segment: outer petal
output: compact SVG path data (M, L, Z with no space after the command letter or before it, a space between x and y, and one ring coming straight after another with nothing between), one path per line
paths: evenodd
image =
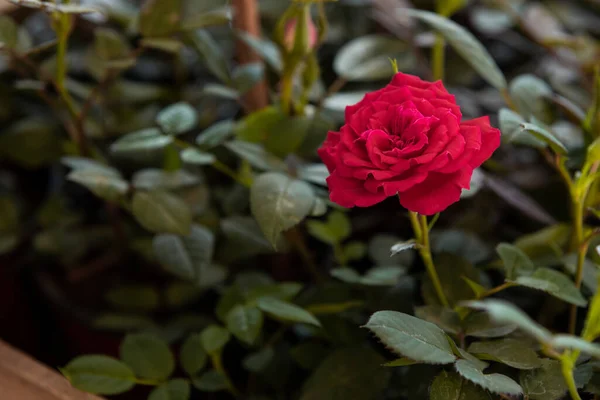
M335 171L326 179L330 190L330 200L344 207L352 207L356 206L361 207L368 207L383 201L387 196L381 191L374 193L368 191L363 187L364 181L356 179L340 177Z
M408 190L400 193L400 204L409 210L424 215L432 215L440 212L459 200L462 189L468 189L470 184L470 180L472 173L472 169L461 170L451 174L430 173L425 181L412 187Z
M333 131L329 131L326 139L322 146L317 150L319 156L327 167L330 173L336 168L336 148L340 140L340 133Z
M474 154L469 163L472 168L477 168L493 154L496 149L500 146L501 136L500 130L490 126L489 117L486 116L463 122L460 126L474 126L480 128L481 132L481 146L479 151Z
M357 103L353 105L350 105L345 108L345 120L347 123L350 118L355 112L363 107L372 103L378 99L381 94L385 89L385 87L376 91L368 93Z

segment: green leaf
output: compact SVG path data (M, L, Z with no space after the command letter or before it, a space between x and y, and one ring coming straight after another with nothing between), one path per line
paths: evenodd
M263 297L258 299L257 304L258 308L266 313L273 318L284 321L289 322L310 324L317 326L321 326L320 322L311 314L307 311L293 304L271 297Z
M350 309L361 307L364 305L363 301L353 300L349 301L335 303L317 304L312 304L305 307L307 311L315 315L337 314L341 313Z
M136 331L152 327L155 324L151 318L137 314L118 313L114 313L104 313L99 315L92 321L91 325L98 330L103 330L121 332Z
M128 57L131 50L129 44L123 36L113 29L99 27L94 30L94 50L96 55L103 61L109 61Z
M367 251L367 247L364 243L357 241L351 241L347 243L342 247L342 252L347 262L354 261L362 259L365 255Z
M511 81L509 88L510 95L521 114L527 118L532 116L547 123L552 122L551 110L549 106L548 99L552 94L552 89L547 83L531 74L525 74L517 77Z
M392 311L379 311L371 316L365 327L372 331L386 347L397 354L414 360L432 364L446 364L453 363L456 359L445 333L438 327L431 323L403 313Z
M106 294L106 299L114 306L130 310L147 311L155 310L159 306L160 300L160 295L158 291L155 287L149 285L135 284L128 285L123 285L110 289Z
M548 343L552 335L548 330L535 322L521 310L510 303L500 300L488 300L482 301L476 301L466 302L464 306L477 309L485 310L493 320L499 323L509 324L513 324L539 341L543 343Z
M266 253L273 253L273 248L260 229L255 219L249 216L233 216L231 217L222 219L220 223L221 229L231 245L231 248L235 248L240 253L249 256Z
M264 67L262 62L255 62L242 65L234 69L232 75L233 83L233 87L240 93L245 93L252 88L259 82L264 78Z
M351 226L349 218L343 213L339 211L332 211L325 222L315 221L316 220L307 221L306 227L311 235L324 242L330 244L342 243L351 233Z
M446 332L453 334L458 334L461 330L461 320L457 312L449 308L436 305L426 305L426 306L415 307L415 316L419 318L433 323L444 330Z
M150 393L148 400L189 400L191 394L190 385L186 380L182 379L175 379L159 386Z
M179 169L174 171L167 171L160 169L148 168L139 171L134 174L132 180L132 184L136 189L153 190L173 190L200 184L200 179L196 176L184 170Z
M401 367L413 365L418 364L419 363L415 361L408 358L403 357L403 358L396 359L396 360L385 363L383 366L388 367Z
M500 90L505 89L507 85L505 77L483 45L469 32L455 22L431 12L423 11L402 9L402 13L412 16L426 23L443 35L448 42L463 58L468 63L491 85Z
M394 72L391 64L389 60L394 59L400 60L399 69L403 71L411 69L415 63L415 58L410 52L408 46L402 41L393 37L374 34L359 37L342 46L336 55L333 65L334 71L341 77L349 81L374 81L389 78Z
M328 131L334 130L336 126L331 118L326 111L320 110L313 110L307 107L306 117L310 119L311 124L302 143L294 152L306 159L310 159L316 152L326 138ZM314 183L325 186L325 179L329 174L323 176L326 167L322 164L320 175L318 171L310 171L305 173L313 175L313 179L308 179L302 178L304 166L301 166L298 170L298 176L305 180L309 180ZM305 167L312 169L311 164Z
M558 271L547 268L538 268L531 276L521 276L517 278L515 282L520 285L544 291L566 302L582 307L587 306L587 301L568 276Z
M224 83L229 83L231 80L228 63L223 53L222 48L206 30L199 30L192 32L188 35L190 39L194 49L198 52L203 59L204 63L209 70Z
M487 290L485 287L478 283L466 277L463 277L463 279L470 287L475 295L476 298L480 298Z
M192 383L198 390L206 392L215 392L228 389L227 381L222 374L215 370L211 370L204 373L200 378L193 379Z
M581 338L572 335L562 334L558 334L553 337L550 344L553 347L557 349L571 349L578 350L584 353L596 358L600 358L600 346L596 344L591 343Z
M27 168L37 168L52 162L59 158L62 153L59 136L56 135L54 123L46 119L39 117L31 117L17 121L10 126L4 128L1 136L0 134L0 156Z
M430 400L492 400L492 396L483 389L466 380L463 380L460 375L454 372L442 371L434 380L430 389Z
M396 284L401 276L405 275L406 271L404 267L392 266L386 267L382 266L373 268L367 271L364 276L359 275L357 272L349 268L339 268L331 270L331 275L345 282L373 286L392 286Z
M140 334L128 334L120 345L120 357L127 365L131 367L137 376L145 379L158 380L165 380L173 373L175 366L175 362L174 357L168 345L158 337L150 334L140 333Z
M521 371L520 376L520 382L528 399L535 400L557 400L562 399L564 395L567 391L567 387L562 374L560 362L548 359L543 359L541 368L525 371Z
M180 350L180 362L183 369L190 377L196 376L205 366L208 358L205 350L203 344L200 334L192 334L185 340Z
M465 281L465 277L475 282L479 281L480 275L470 262L463 258L450 253L441 253L436 258L436 268L441 282L444 282L443 289L448 301L453 304L463 300L473 299L472 290L469 284ZM431 279L426 275L422 285L422 294L427 304L439 304L439 300L436 294Z
M98 169L82 169L72 171L67 175L67 179L84 186L97 196L103 199L111 201L116 201L126 194L129 189L129 183L119 176L107 173Z
M390 257L392 257L396 255L401 252L408 250L413 249L417 247L417 243L413 240L408 240L410 241L400 242L396 243L390 247L390 251L391 253Z
M212 97L216 97L229 100L236 101L240 99L240 94L236 90L220 84L213 83L209 83L204 85L201 92L203 96Z
M585 258L583 266L583 278L582 283L583 287L592 293L596 293L598 286L598 282L599 272L596 263L587 258ZM566 254L562 259L563 263L566 271L572 275L576 275L577 267L577 257L578 257L576 253Z
M463 320L463 326L466 336L470 336L482 338L492 338L505 336L517 329L517 325L513 323L507 323L501 324L493 321L487 313L483 312L472 312Z
M116 177L122 177L121 173L116 169L101 163L95 160L90 159L83 157L70 156L66 156L61 158L61 163L65 165L74 170L90 170L97 171L106 175L112 175Z
M155 236L153 243L154 252L159 262L169 270L184 279L192 280L202 285L204 280L203 274L207 273L212 261L214 249L214 235L211 231L204 227L199 225L192 225L190 234L186 236L178 236L171 234L163 234Z
M505 271L506 279L513 279L522 274L529 274L535 270L535 267L533 263L523 251L517 247L507 243L501 243L496 247L496 251L499 255L503 262Z
M153 37L170 35L178 30L181 17L181 0L166 1L158 0L149 0L144 3L144 6L140 12L138 28L140 33L144 36Z
M281 173L269 172L261 175L256 178L250 190L250 206L252 214L256 219L264 234L271 244L275 247L281 233L300 223L311 212L315 197L313 190L309 185L302 181L291 178Z
M308 220L305 225L309 234L319 240L325 243L332 244L330 245L337 244L340 240L335 235L332 231L327 223L315 220Z
M242 363L245 369L251 372L258 373L266 369L269 365L275 356L275 353L272 347L266 347L256 352L250 354L243 359Z
M298 168L297 174L299 178L308 182L323 186L327 186L326 179L329 175L329 172L327 168L324 164L307 164Z
M191 16L185 15L181 26L182 30L187 31L208 27L210 26L227 24L231 21L232 13L231 9L227 7L217 9L208 11L207 12L197 13Z
M287 169L285 163L280 159L265 150L264 147L256 143L234 140L224 144L228 149L243 159L247 161L256 168L264 170L274 170L283 171Z
M293 282L285 282L281 283L271 283L259 284L250 288L245 292L244 296L248 304L249 303L253 303L263 297L269 297L281 300L287 301L293 298L302 290L303 286L302 284Z
M351 225L350 220L345 213L338 211L334 211L329 214L327 222L329 227L337 238L342 241L349 237L351 233Z
M213 124L202 132L196 137L196 144L204 148L210 148L215 147L225 142L231 136L234 134L235 127L236 125L234 121L230 120L223 120Z
M453 254L467 260L472 264L476 264L488 259L491 252L486 243L482 241L479 237L471 233L462 230L450 229L441 230L437 229L431 233L431 244L433 253L448 253ZM475 281L479 281L476 277Z
M227 315L226 322L227 328L234 336L243 342L252 345L256 340L261 331L263 323L263 315L260 310L254 307L241 305L236 305Z
M237 36L258 54L259 54L264 61L274 70L280 74L283 70L283 62L281 52L275 43L263 37L261 38L251 35L244 31L236 32Z
M190 105L184 102L178 102L165 108L158 113L156 117L156 122L166 134L175 135L184 133L195 127L198 121L196 110Z
M123 154L140 152L156 150L164 148L173 142L173 138L171 136L163 135L158 128L149 128L131 133L121 137L111 144L110 151L115 154Z
M494 341L474 342L469 346L468 351L475 354L480 359L492 360L500 362L517 369L532 369L541 367L542 363L536 353L531 347L529 343L509 338Z
M456 362L455 367L458 373L464 378L494 393L508 394L517 396L522 394L523 390L519 384L507 376L495 373L491 374L484 374L476 365L469 361L460 359Z
M163 293L165 304L171 308L175 309L179 309L191 304L198 300L203 293L203 289L192 283L176 281L168 284Z
M276 127L283 121L287 121L288 117L281 109L275 106L270 106L253 113L244 118L236 127L235 132L238 139L243 141L256 143L266 141L272 133L279 135L281 135L281 132L276 132Z
M230 334L228 330L220 326L216 325L210 325L201 332L200 337L203 347L208 354L212 356L221 352L223 348L227 343L230 339Z
M198 165L211 165L216 161L216 157L212 153L203 152L197 149L193 148L187 148L181 152L181 157L182 161L189 164Z
M288 155L295 152L302 145L313 126L313 120L304 116L287 116L275 122L267 132L267 136L264 142L266 150L275 155L284 158Z
M545 142L538 139L534 136L525 131L522 131L521 124L527 121L522 116L511 110L503 107L498 114L503 141L509 143L516 143L538 148L542 148L546 147Z
M525 131L531 134L538 139L543 141L549 145L552 149L552 150L558 154L566 154L568 151L566 147L551 133L542 127L532 123L523 122L520 126L521 131Z
M140 40L140 45L145 48L155 49L170 53L176 54L180 51L183 46L182 42L176 39L166 38L144 38Z
M127 365L113 358L102 355L87 355L77 357L67 364L61 371L68 379L72 385L76 388L89 393L104 395L114 395L126 392L135 386L135 376L133 372Z
M344 400L348 399L357 400L371 400L380 398L389 381L390 371L381 366L385 360L375 352L367 348L356 348L339 349L330 354L316 369L304 385L300 400Z
M18 40L18 25L9 16L3 15L0 18L0 47L4 47L10 49L16 47Z
M158 191L146 192L136 191L133 197L132 204L132 210L133 214L141 225L146 229L153 232L162 233L171 233L181 235L187 235L191 232L192 216L189 207L178 197L167 192Z
M445 17L449 17L459 11L467 5L467 0L448 0L444 1L437 1L436 5L438 14L439 14Z

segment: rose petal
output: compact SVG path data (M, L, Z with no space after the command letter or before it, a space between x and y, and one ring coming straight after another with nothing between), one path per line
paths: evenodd
M462 189L468 189L469 187L472 170L461 170L451 174L430 173L424 181L399 194L400 204L409 210L424 215L433 215L442 211L452 204L459 200Z
M501 137L501 131L491 126L488 118L490 117L486 116L466 121L461 124L461 128L474 126L480 128L481 136L481 146L479 151L475 153L469 162L469 164L473 169L478 167L491 156L500 145Z
M364 182L360 180L340 177L335 171L326 180L330 190L330 200L344 207L352 207L356 206L361 207L369 207L382 201L387 197L383 191L379 193L372 193L366 190L363 185Z

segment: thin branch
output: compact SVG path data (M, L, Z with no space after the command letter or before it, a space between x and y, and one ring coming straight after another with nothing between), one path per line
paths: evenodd
M258 4L257 0L232 0L232 4L234 13L233 18L233 26L236 31L242 31L254 37L261 37L261 32L260 21ZM269 102L267 85L264 78L244 95L245 112L249 113L259 110L267 106ZM239 39L236 42L236 56L237 60L241 65L258 62L262 62L261 57L244 42Z

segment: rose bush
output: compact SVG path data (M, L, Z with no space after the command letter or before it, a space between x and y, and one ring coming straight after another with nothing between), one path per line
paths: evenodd
M410 210L425 215L431 215L442 211L458 200L463 189L469 189L472 172L493 154L500 144L500 131L490 125L488 116L461 122L462 115L453 95L448 93L441 81L429 82L408 74L397 73L386 87L366 95L361 101L345 109L345 123L339 131L330 131L325 142L318 152L330 173L327 181L332 201L344 207L366 207L371 206L398 193L401 205Z

